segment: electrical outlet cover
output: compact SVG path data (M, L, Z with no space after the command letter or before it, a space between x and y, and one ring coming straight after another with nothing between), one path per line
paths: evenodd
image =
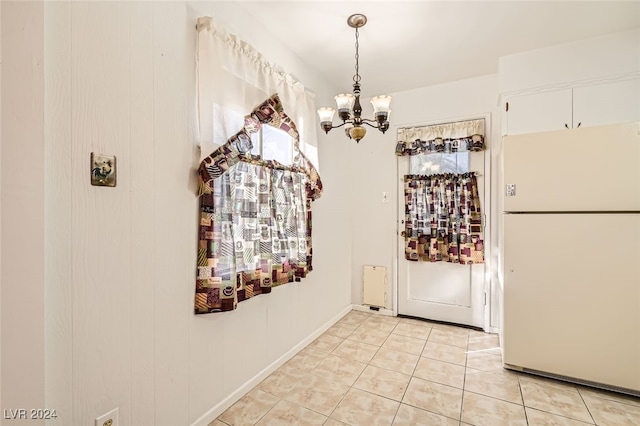
M95 426L118 426L118 407L99 417L95 421Z

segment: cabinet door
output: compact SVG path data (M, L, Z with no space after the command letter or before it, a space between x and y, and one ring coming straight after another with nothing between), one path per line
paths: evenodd
M558 130L572 127L572 89L568 89L535 94L511 97L508 101L508 111L506 112L507 126L507 134L511 135L529 133Z
M574 117L573 121L574 127L581 126L594 126L636 121L640 121L640 79L575 88L573 93L574 111Z

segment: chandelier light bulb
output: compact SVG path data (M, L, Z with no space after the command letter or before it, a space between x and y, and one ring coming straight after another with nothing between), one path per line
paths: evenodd
M381 113L388 113L390 107L391 97L386 95L380 95L382 96L377 96L371 99L371 103L373 107L374 111L374 115Z
M335 109L330 107L323 107L317 110L317 112L319 116L321 122L332 122L335 113Z
M355 101L355 96L351 94L339 94L334 98L338 109L338 114L341 120L346 121L351 117L352 112Z

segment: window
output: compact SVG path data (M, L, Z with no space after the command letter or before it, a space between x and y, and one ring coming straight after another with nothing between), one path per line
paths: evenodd
M269 293L273 286L301 280L312 270L311 210L310 203L322 194L322 184L315 168L297 152L298 133L291 130L296 127L290 116L283 112L281 99L276 93L254 108L239 131L203 160L198 168L200 205L200 240L198 251L195 308L196 314L235 309L239 302L263 293ZM262 155L266 161L251 158L249 150ZM235 121L238 115L230 112L221 116ZM218 120L219 126L211 129L216 130L227 124L225 120ZM281 164L269 164L270 160Z
M283 131L268 125L263 125L260 131L250 134L253 147L250 154L258 156L266 160L275 160L285 165L291 165L293 158L293 138ZM215 118L214 137L219 147L227 141L224 135L231 135L238 131L243 125L244 119L244 115L231 108L226 108L214 103L214 110Z
M449 153L438 153L420 154L411 156L410 169L410 174L419 175L428 175L444 173L451 173L460 174L469 172L469 151Z
M293 151L294 139L288 134L282 130L273 127L268 125L263 125L260 131L252 134L253 150L250 152L254 155L258 155L265 160L274 160L285 165L291 165L293 161Z
M293 163L294 151L294 139L284 131L268 125L263 125L260 131L250 134L253 146L250 154L257 156L265 160L275 160L285 165L290 165ZM215 116L214 139L217 141L216 146L220 146L226 142L225 134L233 134L242 127L244 119L244 115L231 108L225 108L215 103L213 109ZM307 143L303 140L304 132L304 127L303 117L298 117L299 123L296 123L300 136L300 142L299 144L300 150L319 172L318 157L318 149L317 147Z
M318 147L306 142L305 137L306 132L305 129L305 122L303 117L299 116L296 123L299 131L300 136L299 147L300 151L306 156L313 165L318 172L320 171L319 164L318 151Z

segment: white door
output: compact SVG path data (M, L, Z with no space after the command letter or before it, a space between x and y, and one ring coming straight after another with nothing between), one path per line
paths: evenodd
M485 264L464 265L441 262L407 261L404 256L404 237L400 234L404 227L405 210L403 176L410 173L410 157L398 157L398 197L399 230L398 235L398 314L434 320L485 328ZM469 154L469 170L478 172L478 184L482 210L485 217L488 210L484 188L485 170L485 152L473 152ZM485 226L485 247L489 244ZM485 261L489 259L485 250Z

